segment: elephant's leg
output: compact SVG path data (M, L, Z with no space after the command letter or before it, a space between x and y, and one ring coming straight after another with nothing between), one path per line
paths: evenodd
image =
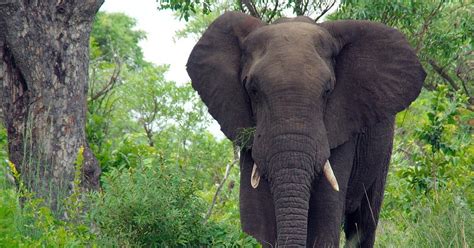
M339 247L341 225L346 195L346 191L353 161L353 156L355 147L355 143L351 140L335 149L331 150L331 155L330 162L337 180L340 188L339 192L335 191L330 185L325 177L320 177L320 179L315 181L313 185L313 190L311 195L308 219L308 224L307 247Z
M344 223L344 229L346 237L346 243L345 247L374 247L375 235L380 211L383 199L383 192L385 180L377 180L370 188L366 189L366 192L358 209L354 212L346 215Z
M394 125L394 119L388 119L365 131L357 137L356 152L354 159L354 172L350 182L350 188L347 199L352 205L357 204L358 206L354 210L349 209L350 212L346 212L346 217L344 223L344 228L346 235L346 247L373 247L375 239L375 235L380 211L383 199L385 183L389 165L392 148Z

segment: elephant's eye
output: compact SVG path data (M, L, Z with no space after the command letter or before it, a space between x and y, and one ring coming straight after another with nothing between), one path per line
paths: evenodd
M325 91L325 95L327 96L331 93L331 89L329 88L328 87Z
M248 76L245 76L245 77L242 82L242 84L246 89L247 86L247 82Z
M246 76L243 81L243 84L249 95L254 96L256 96L258 94L258 90L254 83L253 83L251 79L247 79L249 78Z
M256 96L258 94L258 90L255 88L257 87L251 86L248 91L249 91L250 94L254 96Z
M325 88L324 92L324 96L326 97L330 95L332 91L332 89L329 85L329 82L328 84Z

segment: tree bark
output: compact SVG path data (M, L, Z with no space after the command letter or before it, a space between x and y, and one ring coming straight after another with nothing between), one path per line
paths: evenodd
M82 187L95 190L99 185L100 168L96 159L88 147L85 136L86 98L87 93L89 50L89 37L94 16L104 0L65 1L61 0L0 0L0 89L5 125L7 129L9 146L9 158L17 167L26 186L40 197L45 198L56 211L61 204L61 198L67 195L71 192L76 160L80 146L84 147L83 181Z

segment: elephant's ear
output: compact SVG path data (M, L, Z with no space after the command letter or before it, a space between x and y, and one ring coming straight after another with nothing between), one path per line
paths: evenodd
M251 32L257 28L264 25L259 19L250 16L239 12L226 12L215 20L208 28L193 49L187 63L187 70L192 82L193 89L197 90L202 99L207 106L211 115L218 121L224 134L231 140L235 140L240 129L254 126L252 118L251 109L247 94L240 80L240 70L241 50L240 45L243 39Z
M353 134L359 132L365 127L369 127L385 118L393 116L410 105L419 94L426 75L414 51L401 33L394 29L379 23L364 21L334 21L320 24L335 38L338 49L335 56L335 74L336 80L334 88L328 99L325 115L325 122L331 149L343 143Z

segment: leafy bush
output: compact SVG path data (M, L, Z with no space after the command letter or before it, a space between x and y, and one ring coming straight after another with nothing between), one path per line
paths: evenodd
M186 176L179 170L173 170L161 164L157 166L141 166L134 168L112 170L106 177L104 187L104 192L98 195L98 203L95 209L94 217L100 230L101 239L108 245L127 246L147 246L151 245L161 247L210 246L221 244L229 244L241 242L247 243L252 241L238 235L238 231L230 226L213 222L204 223L204 214L206 210L206 206L203 200L197 196L197 188L191 177Z
M418 101L407 112L400 114L397 122L398 126L394 149L391 172L397 183L396 187L391 188L390 183L387 190L390 197L386 201L389 206L394 206L398 204L398 210L402 209L409 210L406 206L399 205L421 200L427 198L436 198L438 193L443 191L455 193L462 193L462 198L472 206L474 191L473 173L474 157L472 128L467 121L473 117L473 113L467 109L466 98L461 94L450 96L445 86L439 86L437 90L432 92L424 92Z
M416 126L412 138L417 141L411 143L413 154L412 153L413 166L409 166L400 171L403 176L408 179L414 188L426 194L430 191L436 191L442 189L449 189L457 186L462 188L472 182L470 179L474 174L463 172L469 172L474 162L472 136L470 132L472 128L467 124L466 120L472 117L472 113L465 108L467 102L467 98L461 94L457 93L451 97L446 86L440 85L437 90L432 92L425 98L428 107L420 121L420 125Z
M381 213L380 234L377 238L378 245L382 247L464 247L473 242L474 227L470 224L474 221L472 206L474 197L473 186L473 173L474 157L472 133L472 127L467 123L473 116L472 112L467 109L467 98L460 93L450 94L445 86L441 85L433 92L424 91L418 100L406 111L398 116L394 152L385 195L384 206Z

